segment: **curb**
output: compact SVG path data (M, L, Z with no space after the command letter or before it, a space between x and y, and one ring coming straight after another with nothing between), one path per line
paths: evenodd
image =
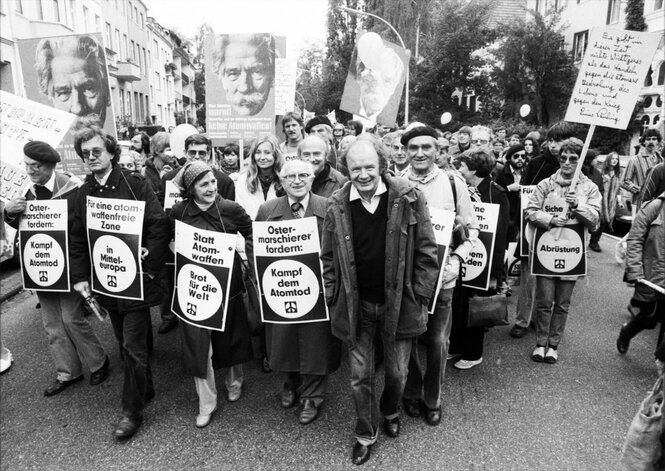
M1 294L0 295L0 303L1 303L11 298L16 295L23 290L23 287L20 285L13 288L8 291Z

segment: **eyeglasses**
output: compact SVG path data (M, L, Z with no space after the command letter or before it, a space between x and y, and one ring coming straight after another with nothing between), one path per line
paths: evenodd
M311 177L312 175L309 173L299 173L297 174L289 174L284 176L283 179L290 183L294 182L297 178L298 179L302 181L305 181Z
M577 156L571 156L567 157L567 158L563 156L559 156L558 159L561 164L567 163L568 162L572 164L577 164L579 159L579 157Z
M98 158L103 154L104 150L105 149L99 148L94 148L90 150L86 149L82 149L82 155L84 159L89 159L91 154L96 158Z
M35 163L27 164L29 163L24 163L26 170L38 171L39 170L43 167L43 164L41 163Z
M644 139L646 141L644 142L652 141L657 142L658 140L658 138L654 136L650 136L652 137L648 137Z
M198 156L199 157L205 157L208 155L208 151L206 150L188 150L187 153L188 156L194 158Z
M474 138L471 142L476 145L487 145L489 142L489 140L475 139Z
M511 156L512 159L520 159L525 160L525 153L521 152L522 153L516 153Z

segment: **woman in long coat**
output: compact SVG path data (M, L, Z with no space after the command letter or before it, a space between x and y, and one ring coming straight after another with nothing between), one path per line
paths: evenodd
M213 370L229 366L225 379L228 401L233 402L240 398L243 381L243 372L242 363L252 360L252 349L248 322L242 296L242 275L239 263L234 263L230 287L225 328L224 332L205 329L183 322L180 331L182 340L184 366L187 373L193 375L199 399L199 414L196 420L197 427L201 428L207 426L217 407L217 394ZM252 254L252 227L251 219L239 204L225 199L218 195L216 181L211 168L201 161L193 161L184 167L176 179L183 190L183 201L175 205L170 214L172 229L176 220L201 229L234 234L241 233L245 239L247 253Z

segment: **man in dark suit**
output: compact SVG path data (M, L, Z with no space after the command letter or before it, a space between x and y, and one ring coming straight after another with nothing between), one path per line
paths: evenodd
M268 353L271 369L284 372L286 376L281 395L281 405L285 408L293 407L299 395L301 407L299 418L300 424L307 425L316 419L324 399L328 375L337 370L340 364L341 342L332 335L330 321L299 324L266 324L266 334ZM289 220L307 217L316 217L320 239L326 208L326 199L312 193L311 189L314 178L314 168L310 163L298 160L287 161L280 173L280 179L286 195L263 203L257 212L256 221L276 221Z

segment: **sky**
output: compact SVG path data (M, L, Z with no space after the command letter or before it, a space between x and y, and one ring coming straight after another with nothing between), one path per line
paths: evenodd
M301 50L304 46L305 40L325 43L326 31L327 0L142 0L148 9L148 14L163 26L174 29L189 38L193 38L200 24L206 22L210 24L216 34L229 33L258 33L267 32L287 36L287 49L292 50Z

